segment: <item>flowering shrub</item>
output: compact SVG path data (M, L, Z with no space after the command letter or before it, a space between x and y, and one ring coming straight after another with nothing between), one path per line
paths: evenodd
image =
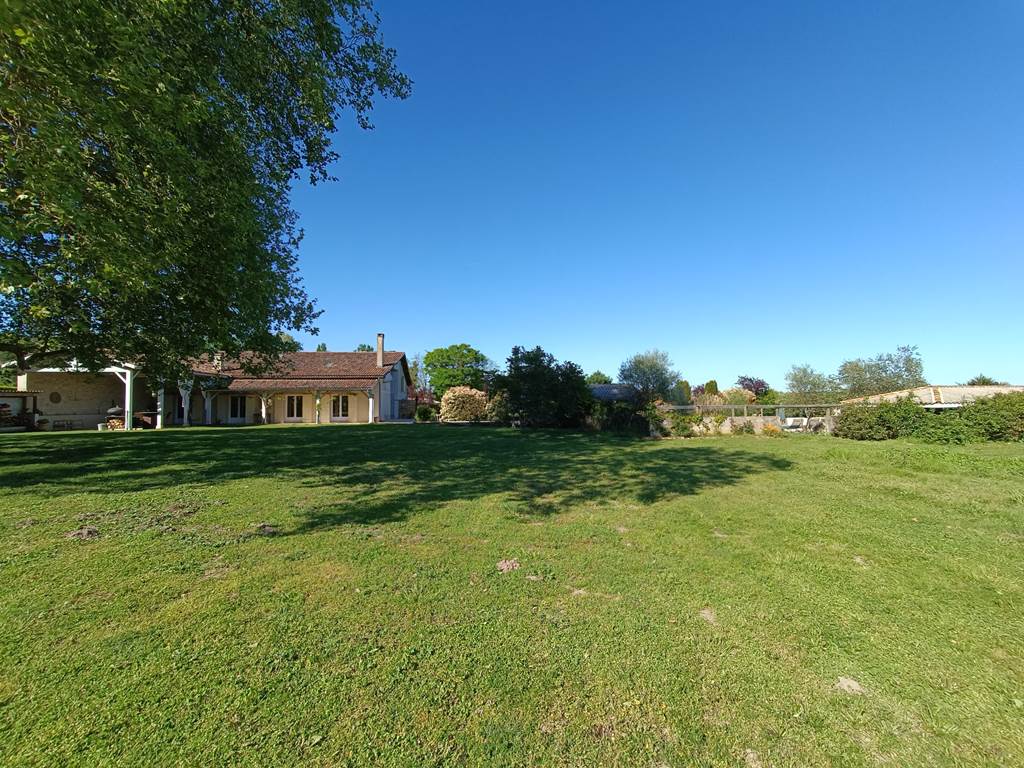
M762 435L769 437L782 437L784 434L781 428L774 423L768 422L763 425L762 430Z
M487 397L484 392L470 387L462 386L456 386L448 389L442 398L439 417L442 422L463 421L476 421L481 420L485 417L487 409Z
M735 386L741 389L752 392L755 398L759 398L768 392L769 386L765 380L757 377L743 375L738 377Z

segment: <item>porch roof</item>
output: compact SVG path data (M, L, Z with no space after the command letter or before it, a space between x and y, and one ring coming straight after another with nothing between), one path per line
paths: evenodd
M238 392L259 393L285 391L334 391L371 390L377 382L375 378L340 378L320 379L298 378L248 378L231 380L225 389L230 392Z

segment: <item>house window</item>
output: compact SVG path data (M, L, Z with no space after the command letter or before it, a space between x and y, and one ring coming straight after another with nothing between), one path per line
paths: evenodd
M349 414L349 395L341 395L332 397L331 414L331 418L348 418Z
M230 418L235 419L240 419L244 420L246 415L246 398L243 396L230 396Z
M286 417L290 419L301 419L303 415L303 396L290 396L287 396L286 413Z

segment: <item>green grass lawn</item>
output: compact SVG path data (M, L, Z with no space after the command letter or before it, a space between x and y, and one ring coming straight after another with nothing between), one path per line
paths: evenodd
M1024 751L1024 444L939 447L898 442L865 444L824 437L731 437L656 442L577 434L416 425L167 430L161 433L0 435L0 765L617 765L628 766L1023 765ZM97 529L96 539L67 538L85 525ZM855 680L863 692L837 690L839 677ZM521 567L502 573L496 564L513 558Z

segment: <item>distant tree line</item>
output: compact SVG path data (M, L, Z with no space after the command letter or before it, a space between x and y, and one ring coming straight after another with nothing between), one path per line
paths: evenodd
M775 390L764 377L748 374L738 375L733 385L722 390L715 378L693 385L677 371L668 353L654 348L631 356L620 365L615 379L598 369L587 375L572 361L559 361L540 347L528 348L516 345L500 370L483 352L463 343L435 349L414 358L410 366L417 392L430 392L440 400L455 386L485 394L486 418L529 426L574 426L589 422L611 421L621 425L637 425L637 416L659 402L679 405L812 404L837 402L844 399L926 385L922 360L916 346L899 346L894 352L844 361L833 375L817 371L809 365L795 365L787 372L785 389ZM594 400L589 386L616 383L630 386L636 393L632 400L620 406ZM973 385L998 383L990 377L979 375L967 382ZM485 408L472 406L484 418Z

